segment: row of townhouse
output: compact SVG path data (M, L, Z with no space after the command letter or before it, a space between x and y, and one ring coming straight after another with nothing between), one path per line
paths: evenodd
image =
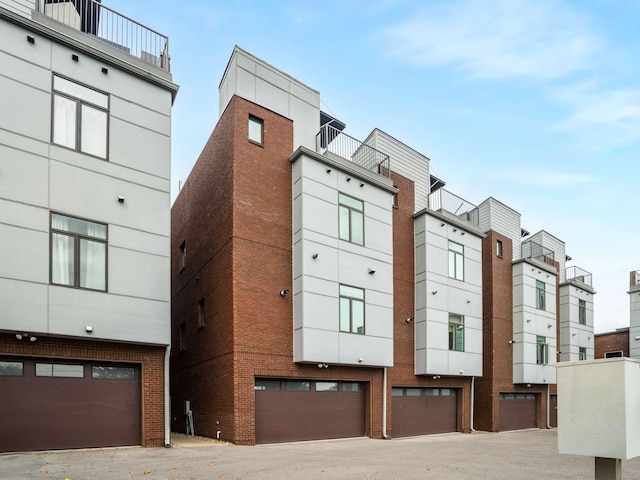
M178 88L171 79L167 38L94 0L0 0L0 240L0 452L26 450L123 445L162 446L169 443L168 378L170 335L170 159L171 108Z
M127 445L159 446L169 444L170 422L180 432L192 418L196 432L241 444L365 435L377 438L449 431L496 430L553 425L555 361L593 357L593 293L590 274L565 266L564 243L544 231L523 237L519 213L490 197L476 207L444 189L444 182L429 174L429 159L377 129L363 143L344 134L345 124L320 111L319 93L236 47L220 85L220 120L170 213L171 108L178 89L171 77L167 38L94 0L0 0L0 239L0 359L0 451ZM169 399L169 368L173 384Z
M592 274L573 265L568 268L564 242L543 230L532 235L522 228L520 213L491 197L475 205L444 189L445 182L430 173L430 159L377 128L362 142L345 134L345 124L320 110L320 93L236 46L219 85L219 121L172 207L172 335L171 370L172 428L244 444L359 436L382 438L479 429L493 431L556 425L555 362L594 358Z

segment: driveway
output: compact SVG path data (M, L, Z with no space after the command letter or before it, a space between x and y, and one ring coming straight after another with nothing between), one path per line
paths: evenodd
M79 480L109 479L174 480L217 479L231 480L318 479L406 480L421 479L499 479L516 478L520 480L561 479L594 479L594 458L557 454L557 430L527 430L497 433L452 434L406 438L383 441L363 438L241 447L207 441L179 442L172 449L139 447L9 454L0 455L0 478L4 480L32 479ZM640 479L640 458L623 462L623 479Z

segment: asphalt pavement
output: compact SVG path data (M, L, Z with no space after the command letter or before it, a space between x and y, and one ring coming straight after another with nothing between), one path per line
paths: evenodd
M132 447L4 454L0 455L0 480L80 480L113 479L168 480L258 480L301 479L361 480L509 479L530 480L553 479L594 479L594 458L557 454L557 430L536 430L510 432L436 435L387 440L359 438L242 447L203 439L187 439L176 437L173 448L150 448ZM623 462L623 480L640 479L640 458Z

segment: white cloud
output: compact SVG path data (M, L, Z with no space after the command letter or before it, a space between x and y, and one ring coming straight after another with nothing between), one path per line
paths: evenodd
M592 143L600 144L604 148L640 141L640 88L601 88L596 81L589 81L554 90L549 93L552 99L565 105L573 111L569 116L556 124L556 128L561 131L575 131L580 133Z
M592 33L587 18L579 12L554 1L546 0L497 0L489 2L481 0L460 0L431 4L418 10L410 17L382 31L391 54L404 61L420 65L435 66L449 66L481 78L526 77L546 80L564 77L591 68L595 57L603 46L603 41Z

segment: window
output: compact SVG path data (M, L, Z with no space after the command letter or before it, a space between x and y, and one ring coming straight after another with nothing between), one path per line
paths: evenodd
M18 361L0 361L0 376L23 376L23 363Z
M618 351L613 351L605 352L604 357L605 358L616 358L623 357L623 351L621 350L616 350Z
M186 266L186 257L187 253L186 246L186 241L182 240L184 241L180 244L180 270L183 270Z
M358 383L346 382L348 383L342 383L342 391L345 392L359 392L364 390L362 389L364 389L362 384Z
M585 360L587 360L587 351L586 347L579 347L579 358L578 358L580 361Z
M52 143L104 159L107 159L109 97L108 95L58 76L54 74L53 81L53 114Z
M51 363L36 363L36 376L55 377L78 378L84 378L84 365L53 364Z
M179 327L179 345L180 351L185 351L186 349L186 323L182 322Z
M286 381L285 384L285 390L288 391L310 391L310 382L306 381Z
M578 303L578 316L579 324L584 325L586 325L586 301L579 298Z
M340 239L360 245L364 245L364 223L363 202L343 194L339 192L339 235Z
M449 253L448 251L449 259L449 277L459 280L464 280L464 246L449 240L448 245Z
M406 391L406 396L422 396L422 389L420 388L407 388Z
M545 310L546 300L545 289L545 285L543 281L536 280L536 309Z
M496 243L496 255L501 258L503 257L503 243L501 240L497 240Z
M536 345L536 363L539 365L544 365L548 364L548 345L544 336L537 336Z
M264 121L261 119L252 115L249 115L248 126L248 137L250 141L263 145L263 131Z
M100 291L106 291L107 279L107 225L51 213L51 284Z
M254 390L258 390L265 391L265 390L272 391L280 391L280 382L281 381L277 380L255 379Z
M458 351L464 351L464 317L460 315L453 314L449 313L449 350Z
M338 383L336 382L315 382L316 390L318 392L337 392L338 390Z
M206 300L202 299L198 302L198 315L197 319L198 323L198 328L203 328L205 325L205 301Z
M95 366L92 366L92 379L103 379L126 380L135 380L135 369L132 367L126 367L108 366L99 365Z
M392 397L403 396L404 394L404 389L402 388L392 387Z
M340 331L359 334L364 334L365 323L364 300L364 290L359 288L344 285L340 285L340 310L339 315L340 327Z

